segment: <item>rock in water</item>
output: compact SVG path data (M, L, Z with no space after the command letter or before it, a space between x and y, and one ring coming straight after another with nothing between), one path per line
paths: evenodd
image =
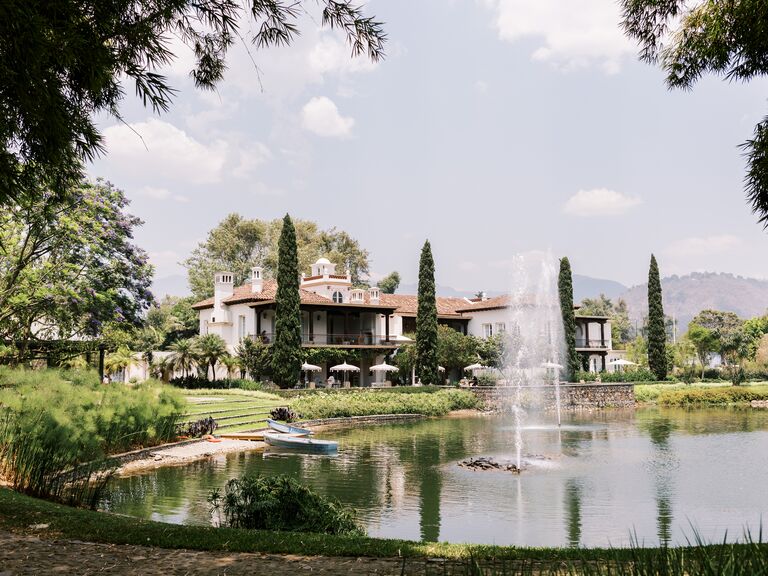
M478 457L465 460L458 463L459 466L475 471L495 470L512 472L513 473L520 473L520 469L513 463L500 463L489 457Z

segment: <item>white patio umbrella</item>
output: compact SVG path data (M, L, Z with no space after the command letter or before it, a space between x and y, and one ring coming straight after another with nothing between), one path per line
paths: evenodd
M339 365L334 366L329 369L332 371L339 371L343 372L343 377L342 382L346 381L346 372L353 372L361 370L359 367L348 364L345 360L345 362Z
M385 373L398 371L398 367L387 364L385 360L383 363L371 366L369 370L376 373ZM378 377L377 380L378 382Z
M396 335L390 337L390 341L396 342L400 342L404 343L413 342L414 340L406 336L402 335Z
M616 359L618 360L614 360L607 363L608 366L623 367L632 366L636 366L639 364L623 359Z
M479 363L475 363L465 367L464 368L465 371L473 371L486 368L488 367Z
M304 362L301 367L302 372L309 373L309 372L320 371L322 367L315 365ZM305 375L305 384L307 383L309 379L308 375Z
M612 366L631 366L629 365L635 366L639 364L623 359L619 359L608 362L607 365Z
M438 366L438 370L439 372L443 372L445 371L445 367L441 366Z
M371 366L370 369L372 371L379 372L383 372L398 371L398 368L396 366L390 365L385 362L383 363Z

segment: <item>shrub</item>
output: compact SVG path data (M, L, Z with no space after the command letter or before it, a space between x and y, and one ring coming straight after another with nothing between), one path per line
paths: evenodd
M658 395L658 404L669 406L687 406L703 404L708 405L724 405L738 403L746 403L756 400L768 400L768 386L738 387L729 386L725 387L692 388L664 391Z
M649 370L645 368L640 368L633 370L629 370L618 372L605 372L597 373L581 371L576 374L576 381L594 382L599 375L601 382L653 382L657 381L655 375ZM674 381L669 376L667 380Z
M94 505L115 464L107 456L133 447L151 445L172 439L184 407L184 400L177 392L155 381L148 381L132 388L117 383L101 384L94 372L73 372L4 370L0 376L5 387L0 392L0 469L17 490L36 496L57 499L70 503Z
M247 476L241 479L232 479L226 485L223 498L218 490L213 491L208 499L212 506L212 511L219 514L223 511L225 523L228 527L236 528L299 532L314 532L339 535L364 535L363 531L355 521L354 512L334 499L325 497L302 485L289 476L280 475L271 477Z
M303 396L294 400L291 405L302 417L310 419L374 415L379 414L421 414L429 416L442 416L453 410L476 408L478 401L475 395L464 390L444 389L434 393L416 393L404 394L389 392L356 392L345 394L322 393Z
M254 391L270 390L275 387L268 384L247 379L224 379L212 381L202 377L196 376L187 376L174 378L170 380L170 384L177 387L187 389L238 389Z
M206 417L193 422L189 422L184 424L179 427L178 432L179 435L184 435L195 438L204 436L209 434L213 434L218 427L218 423L210 416Z
M277 407L271 411L270 415L272 419L277 420L288 422L292 422L298 419L298 415L295 411L290 408L286 407Z

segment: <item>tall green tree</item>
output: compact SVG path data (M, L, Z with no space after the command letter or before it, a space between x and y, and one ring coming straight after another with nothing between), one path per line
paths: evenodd
M261 380L262 376L269 374L271 371L271 355L270 346L266 344L260 339L245 338L238 347L236 352L248 376L254 380Z
M401 281L400 275L397 271L393 271L388 275L381 279L377 284L382 293L387 294L394 294L399 286Z
M641 47L640 58L649 63L659 65L666 74L667 87L688 90L705 74L712 74L728 80L744 82L768 74L768 28L766 24L766 5L763 1L747 0L689 2L685 0L621 0L623 15L622 25L630 38L639 42ZM747 175L745 179L747 195L759 220L764 226L768 226L768 116L755 126L753 138L742 144L748 163Z
M416 326L416 339L417 357L416 372L422 383L428 385L439 383L437 342L438 336L438 330L435 283L434 275L435 271L434 262L429 241L427 240L422 248L419 267L418 300Z
M37 192L0 211L0 340L14 341L22 358L27 348L41 341L58 340L84 340L102 337L106 326L112 324L128 327L141 327L144 314L154 300L149 290L153 272L146 253L133 243L134 230L143 223L127 212L128 201L122 191L103 181L77 183L59 195L42 180Z
M662 299L662 290L657 262L654 255L651 255L648 282L648 307L649 311L648 324L648 359L649 367L658 380L665 380L667 373L666 346L666 333Z
M213 295L213 280L216 270L233 271L236 286L249 281L252 267L261 264L266 278L276 278L278 268L279 240L282 234L283 220L277 219L272 221L248 219L234 213L229 215L208 233L206 240L198 245L184 263L187 270L189 286L198 301ZM332 228L322 231L315 222L296 219L293 223L295 234L299 272L309 272L310 265L322 256L335 263L340 274L349 268L354 284L362 284L367 277L369 270L369 255L356 240L343 231Z
M570 263L568 257L562 257L560 263L558 282L559 296L567 356L564 376L568 381L572 381L579 369L579 362L578 355L576 351L576 331L573 298L572 273Z
M176 38L194 53L195 61L189 73L198 89L213 89L225 74L228 49L237 41L247 41L257 48L290 45L299 32L300 17L316 7L305 0L286 2L271 0L248 0L242 3L231 0L128 0L111 2L93 1L5 0L0 3L0 132L4 147L0 155L0 204L25 192L39 194L39 190L27 185L41 175L51 179L55 190L61 193L66 182L79 178L82 162L91 160L104 149L96 119L106 115L122 121L120 108L128 82L139 99L158 113L169 110L175 91L162 71L178 56L171 50L170 38ZM381 59L386 38L381 23L363 13L362 9L348 1L321 0L322 13L319 18L323 26L343 31L354 55L365 54L374 61Z
M470 335L466 335L452 328L440 324L438 327L437 347L438 359L439 365L445 368L446 372L445 377L452 370L457 370L460 374L463 367L473 363L477 361L478 349L478 340L474 337Z
M280 387L292 387L298 382L301 363L301 323L298 262L295 229L289 215L285 214L278 248L279 256L278 263L275 320L275 339L272 348L272 372L274 380Z

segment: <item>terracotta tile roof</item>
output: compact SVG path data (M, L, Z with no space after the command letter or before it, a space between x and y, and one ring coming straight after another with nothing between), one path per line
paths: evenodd
M418 297L415 295L393 294L385 294L381 293L380 298L380 304L396 307L395 313L407 316L416 316L418 307ZM458 307L467 306L467 302L464 298L446 297L437 297L436 301L438 316L454 316L459 317Z
M251 291L251 284L247 283L241 286L235 287L232 295L222 301L228 305L240 303L268 301L272 301L276 298L277 284L276 280L265 280L261 292L255 293ZM321 295L306 290L300 289L301 304L332 304L331 300ZM212 297L193 304L193 309L204 309L214 306L214 298Z
M465 301L463 306L457 308L457 312L470 312L474 311L498 309L509 307L512 298L508 295L503 295L492 298L475 302L469 304Z

